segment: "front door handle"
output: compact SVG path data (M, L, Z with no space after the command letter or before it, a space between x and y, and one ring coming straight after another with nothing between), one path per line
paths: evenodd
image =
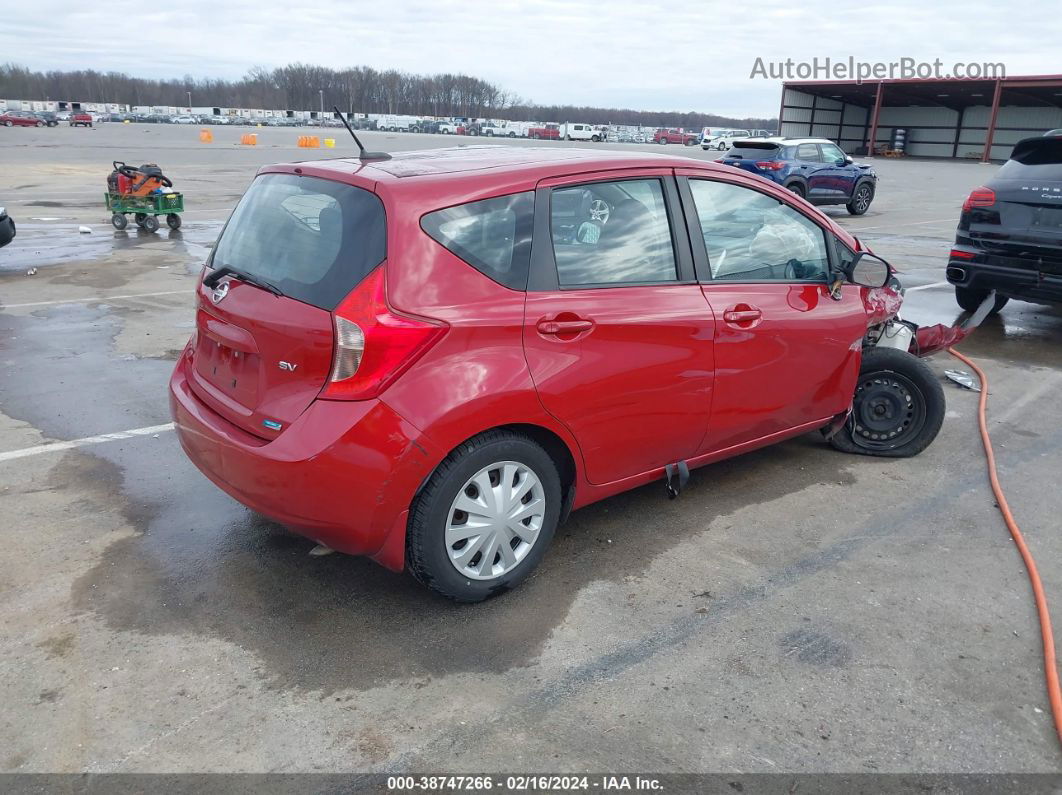
M543 334L552 335L576 334L588 331L593 328L593 321L585 319L578 319L576 320L540 320L537 325L538 331Z
M739 304L723 312L723 316L724 322L746 328L762 319L762 312L757 308L744 304Z

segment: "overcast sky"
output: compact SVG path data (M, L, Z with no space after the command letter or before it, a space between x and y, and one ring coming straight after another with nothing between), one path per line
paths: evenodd
M934 0L857 3L816 0L756 0L750 3L677 0L659 4L636 0L571 1L389 0L368 3L357 0L182 0L165 4L112 0L103 4L60 0L8 0L0 6L0 59L39 69L95 68L152 77L241 77L253 65L272 67L299 60L334 67L361 65L418 72L459 71L480 76L533 101L664 110L693 110L739 116L775 116L779 103L779 82L748 79L756 58L808 60L816 56L888 62L905 56L930 61L1003 62L1009 74L1061 73L1062 60L1057 56L1062 24L1057 0L1036 0L1008 6L993 0Z

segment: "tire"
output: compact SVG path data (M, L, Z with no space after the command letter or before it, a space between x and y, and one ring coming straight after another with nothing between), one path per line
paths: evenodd
M843 427L830 440L831 445L842 452L882 457L912 457L922 452L936 437L942 425L946 407L943 389L939 380L925 362L912 354L894 348L872 347L864 351L851 414Z
M863 182L856 185L850 202L846 204L846 208L849 214L856 216L863 215L869 209L874 197L874 186L867 182Z
M666 145L669 143L668 138L664 137L660 139L658 143L661 145Z
M180 215L173 213L166 215L166 220L168 227L172 230L176 230L180 229L182 222Z
M39 121L34 125L39 128L43 128L45 126L45 122Z
M8 127L12 127L13 126L13 122L9 121L5 121L4 124L4 126Z
M792 183L785 188L793 193L802 198L806 198L806 194L803 186L799 183Z
M125 215L118 213L114 213L111 218L112 227L119 231L125 230L128 224L128 220Z
M726 147L724 143L720 142L717 147L717 151L723 151L727 148Z
M508 135L509 138L516 138L517 136L515 132L509 132Z
M153 215L150 215L146 217L141 225L144 230L151 233L156 232L159 228L159 222L157 217Z
M448 598L461 602L477 602L511 589L524 580L541 560L553 536L560 517L562 493L556 465L543 448L524 436L504 429L484 433L460 445L437 468L411 506L406 543L408 569L418 581ZM492 544L492 538L484 534L455 539L453 545L447 544L447 531L452 521L454 534L459 536L462 511L454 506L462 494L477 501L480 491L472 479L487 479L493 487L496 476L509 466L514 475L537 482L520 502L542 500L542 513L526 520L540 525L529 543L519 535L503 528L504 543L512 550L510 562L503 561L500 545L494 547L491 564L484 563L481 549L465 562L452 560L471 544ZM500 570L496 573L486 571L481 579L476 572L484 566ZM468 566L459 572L458 565Z
M989 295L989 291L985 290L981 290L955 285L956 300L959 306L964 310L968 312L975 312ZM997 294L993 308L989 312L989 316L998 313L1009 301L1009 297Z
M135 213L134 218L135 222L137 226L143 227L145 221L148 216L144 213Z

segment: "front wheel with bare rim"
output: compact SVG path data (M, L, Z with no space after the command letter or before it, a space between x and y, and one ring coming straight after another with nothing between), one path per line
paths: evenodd
M532 440L511 431L499 430L484 433L460 445L441 463L413 502L407 532L407 561L410 572L425 585L458 602L477 602L515 587L537 566L551 541L560 516L562 498L558 469L547 452Z
M844 452L883 457L910 457L921 453L936 437L942 425L946 407L945 397L940 381L923 360L905 351L884 347L873 347L864 350L851 413L845 424L829 441L835 448Z

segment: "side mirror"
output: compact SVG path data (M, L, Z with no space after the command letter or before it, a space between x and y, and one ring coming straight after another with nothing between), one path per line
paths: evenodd
M887 261L869 252L859 252L845 271L845 275L849 282L861 286L871 288L879 288L885 286L888 282L893 270Z

